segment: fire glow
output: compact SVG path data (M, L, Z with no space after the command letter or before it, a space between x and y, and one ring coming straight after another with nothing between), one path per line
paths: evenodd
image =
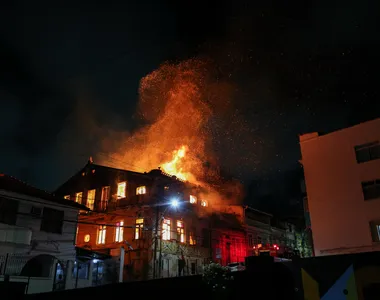
M237 118L233 116L234 123L232 124L228 115L233 111L231 97L234 90L228 82L219 79L208 62L196 59L192 59L176 64L166 63L140 80L139 99L136 116L143 125L131 134L123 134L104 141L103 144L113 149L107 151L108 155L100 163L122 169L127 169L142 172L148 172L159 167L168 174L197 185L208 186L208 203L215 202L210 198L222 199L218 192L212 192L210 181L213 185L220 180L218 159L213 150L213 145L221 146L221 139L230 133L233 124L237 122ZM227 184L223 183L225 189Z
M180 179L187 181L192 178L193 178L193 175L184 172L181 166L182 159L186 159L185 158L187 147L183 145L177 150L173 151L173 157L171 161L165 163L161 166L164 171L165 172L171 175L173 175Z

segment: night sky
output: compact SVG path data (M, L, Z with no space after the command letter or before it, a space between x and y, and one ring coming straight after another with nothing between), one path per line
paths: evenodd
M240 156L247 156L246 163L234 163L234 158L229 156L228 145L223 145L217 151L224 170L247 183L254 179L266 180L286 177L287 173L298 166L299 153L298 134L314 131L327 132L378 117L380 113L378 78L380 45L379 24L380 5L375 1L364 0L350 1L283 1L283 5L275 6L268 1L180 1L167 2L153 1L111 1L88 5L68 2L12 1L0 8L0 100L0 170L46 189L53 189L83 166L91 155L95 155L100 137L108 131L134 131L139 125L132 117L135 113L140 79L159 67L165 61L181 61L193 57L212 58L221 74L232 82L238 91L234 106L244 118L252 139L229 141L242 146Z

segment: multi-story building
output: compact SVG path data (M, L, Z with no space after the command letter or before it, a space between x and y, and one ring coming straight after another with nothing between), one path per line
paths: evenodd
M236 205L226 205L228 206L218 207L219 211L227 214L230 218L234 215L235 219L234 234L237 244L235 249L239 249L241 254L236 257L235 262L242 262L246 256L253 256L260 255L260 253L268 253L273 256L282 256L293 253L296 247L296 229L294 225L286 222L281 222L275 219L272 215L253 208L248 206ZM231 220L229 223L233 224Z
M316 133L305 134L300 136L300 144L305 177L307 196L307 203L311 224L315 255L323 255L375 251L380 250L380 142L380 118L371 121L323 135Z
M10 281L28 282L27 293L44 292L59 288L72 288L71 273L76 258L75 239L79 210L88 210L85 206L55 196L49 193L31 186L15 178L0 173L0 281L4 280L4 276L10 276Z
M77 246L100 252L106 252L116 257L120 256L124 266L122 273L123 280L136 280L150 278L167 277L185 274L197 274L201 272L203 264L210 261L216 254L211 247L215 238L214 229L209 219L211 208L207 198L207 192L200 187L180 180L157 169L146 173L141 173L107 167L89 162L86 166L56 190L56 194L76 202L86 205L92 211L81 215L76 242Z

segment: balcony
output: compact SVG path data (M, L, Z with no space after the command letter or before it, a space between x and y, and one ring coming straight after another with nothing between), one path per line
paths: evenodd
M0 224L0 243L2 242L18 244L26 245L30 245L31 240L32 236L32 230L28 228L15 226L4 224Z

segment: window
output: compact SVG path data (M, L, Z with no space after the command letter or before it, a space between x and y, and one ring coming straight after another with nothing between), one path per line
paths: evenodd
M139 186L141 187L137 187L136 190L136 195L141 195L146 194L146 186Z
M43 214L41 223L40 230L45 232L61 234L63 225L64 213L63 211L50 208L44 206L43 210Z
M65 198L63 199L70 200L70 195L67 195L63 197Z
M196 229L194 228L193 227L189 233L189 244L192 245L196 245Z
M101 199L100 208L102 210L106 210L107 206L107 203L109 199L110 195L110 186L104 186L106 187L102 187Z
M369 143L361 145L355 146L355 149L356 159L358 163L362 163L366 162L380 158L380 147L379 140L375 142Z
M96 191L95 189L91 189L93 190L89 190L87 196L87 205L86 205L90 210L94 210L94 206Z
M118 199L125 198L126 196L126 183L125 181L123 182L118 183L117 193L117 197Z
M72 278L77 279L75 278L82 279L88 279L89 277L89 263L87 262L83 262L75 261L72 271Z
M10 225L14 225L16 224L18 209L18 201L8 199L4 198L0 198L0 223L4 223Z
M115 232L115 239L114 237L115 242L122 242L124 239L123 235L124 231L124 222L122 221L118 222L120 223L116 223Z
M195 196L191 195L190 196L190 203L192 204L196 204L197 202L197 198Z
M97 244L105 244L106 236L106 226L104 225L100 225L98 229L97 240Z
M162 239L165 240L170 240L171 236L171 220L167 219L165 219L163 220L162 231Z
M380 221L371 221L370 224L371 233L372 237L372 241L375 242L380 242Z
M185 243L185 235L183 221L177 221L177 238L181 243Z
M202 246L207 248L210 247L210 233L209 229L205 228L203 228L202 231Z
M207 201L203 200L201 202L201 206L206 207L207 207Z
M373 199L380 198L380 179L370 181L362 182L362 188L364 199L365 200L369 200Z
M76 202L81 204L82 202L82 192L79 192L75 194L75 200Z
M86 242L86 243L90 241L90 234L86 234L84 237L84 242Z
M135 226L135 239L137 240L142 238L143 229L143 225L144 221L143 218L138 218L140 219L136 219Z

